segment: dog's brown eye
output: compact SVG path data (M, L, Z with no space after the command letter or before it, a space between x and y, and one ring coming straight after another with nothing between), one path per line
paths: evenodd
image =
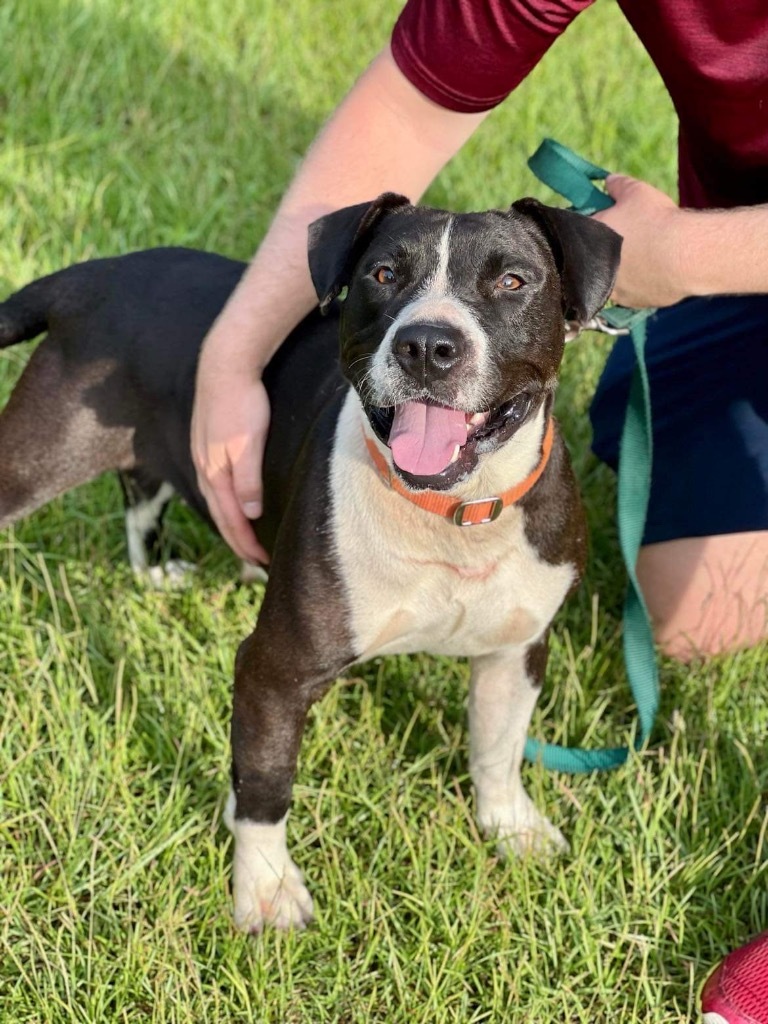
M519 289L524 285L524 281L519 277L510 273L506 273L500 277L496 283L496 288L502 290L511 291Z
M377 282L381 284L390 284L394 283L396 279L394 271L390 267L385 265L378 268L373 275Z

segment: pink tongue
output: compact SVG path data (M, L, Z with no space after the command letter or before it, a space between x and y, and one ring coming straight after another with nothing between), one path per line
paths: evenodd
M389 444L394 461L399 468L411 474L427 476L438 474L449 465L456 446L465 444L467 435L465 412L459 410L417 402L408 402L396 407L393 425L390 433Z

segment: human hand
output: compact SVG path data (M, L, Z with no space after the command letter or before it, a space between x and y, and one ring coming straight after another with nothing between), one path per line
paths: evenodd
M684 261L691 255L682 252L679 236L682 221L688 214L663 192L644 182L624 175L612 174L606 180L606 191L615 201L614 207L597 212L593 217L620 233L624 239L619 270L612 297L619 304L636 308L666 306L677 302L691 294L685 284Z
M270 415L269 399L262 380L248 374L218 373L208 367L203 356L199 367L191 430L191 449L200 488L207 502L209 510L222 536L237 555L249 562L269 563L268 554L257 539L249 519L258 519L262 510L262 492L261 469Z

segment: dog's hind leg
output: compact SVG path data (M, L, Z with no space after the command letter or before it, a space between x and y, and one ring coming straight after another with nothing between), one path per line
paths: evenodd
M0 417L0 529L10 525L72 488L89 481L110 469L130 469L135 461L133 450L134 427L119 423L105 424L89 402L91 393L113 372L110 366L85 365L75 373L68 368L58 347L44 340L33 354Z
M129 560L134 573L146 579L153 587L161 587L165 584L176 586L184 585L195 568L194 564L178 559L162 560L161 528L164 513L175 491L171 484L154 479L142 469L119 473L126 506L125 521Z
M125 522L129 561L132 568L138 573L145 572L151 565L159 563L161 554L160 535L163 516L174 491L170 484L152 479L141 469L118 473L125 501Z

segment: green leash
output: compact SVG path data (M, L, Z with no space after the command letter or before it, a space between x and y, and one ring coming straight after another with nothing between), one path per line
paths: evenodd
M621 438L618 477L618 528L620 545L628 576L623 622L623 641L625 664L639 719L639 731L634 740L635 749L641 748L650 736L659 707L659 680L650 620L635 570L644 528L651 482L652 448L651 412L648 377L645 363L646 319L654 310L637 310L615 306L602 311L598 318L611 332L630 333L636 356ZM541 180L570 201L577 212L589 215L613 205L613 200L594 185L594 181L606 179L608 172L584 159L553 140L547 138L527 163ZM528 738L523 755L527 760L541 763L551 771L581 772L613 768L625 763L629 754L629 747L587 750L547 744Z

